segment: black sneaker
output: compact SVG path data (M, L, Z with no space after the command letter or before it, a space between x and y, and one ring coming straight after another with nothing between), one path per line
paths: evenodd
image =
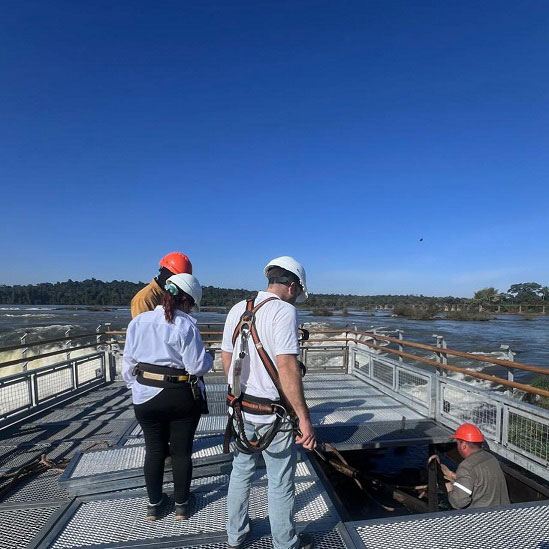
M175 520L186 520L191 516L195 506L196 499L194 494L190 492L187 502L183 504L175 504Z
M299 549L312 549L314 546L313 538L311 534L306 533L302 533L298 535L299 541Z
M158 520L160 513L163 508L164 504L166 501L166 494L162 494L162 498L160 502L154 505L149 503L147 506L146 520L151 521Z

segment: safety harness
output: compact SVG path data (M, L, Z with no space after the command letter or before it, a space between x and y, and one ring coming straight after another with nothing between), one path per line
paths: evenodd
M271 296L254 307L255 299L246 300L246 309L234 331L232 339L233 348L239 336L241 340L239 356L235 361L233 367L233 386L228 386L227 403L232 410L229 415L224 437L224 453L229 453L231 440L234 435L236 447L245 454L260 453L267 448L277 433L286 430L296 430L298 421L295 412L283 393L277 369L261 343L255 323L255 316L257 311L268 302L279 298ZM249 353L249 342L250 336L257 351L263 365L279 394L279 399L274 401L246 394L242 392L240 381L243 361ZM257 440L250 441L245 434L243 412L261 415L275 415L275 419L268 431ZM282 429L284 421L290 424L288 429Z
M175 368L146 363L138 363L134 368L132 373L137 377L137 382L143 385L161 388L181 388L190 385L191 391L194 399L197 400L203 398L198 383L199 377L189 374L186 370L179 368Z

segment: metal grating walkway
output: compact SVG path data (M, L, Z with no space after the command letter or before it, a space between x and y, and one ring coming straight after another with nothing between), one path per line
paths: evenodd
M470 549L549 549L549 505L529 503L503 507L491 510L472 510L424 515L417 515L412 518L393 519L345 524L352 538L358 546L362 545L369 549L386 549L390 547L397 547L401 549L445 549L449 548Z
M72 516L60 530L52 547L57 548L66 548L86 546L95 546L119 540L130 541L150 541L166 538L190 537L206 541L214 537L223 537L226 520L226 484L212 489L210 484L205 492L199 487L193 489L198 501L193 516L187 521L174 521L172 501L160 520L150 523L143 520L143 513L147 499L145 495L134 496L104 497L100 499L84 498L74 506ZM313 522L333 527L340 520L315 477L296 482L296 522L301 523ZM250 497L250 516L255 531L268 533L268 517L265 503L267 498L267 487L263 480L252 485Z
M202 418L193 447L195 470L192 486L198 500L198 509L189 521L175 522L170 506L161 520L151 523L143 520L146 498L142 473L144 442L133 414L130 394L121 383L114 383L80 396L71 402L33 417L29 422L0 432L0 475L14 471L40 454L53 458L73 458L64 473L49 471L23 481L0 502L0 548L45 547L124 547L225 549L226 496L231 458L222 454L222 436L225 426L225 382L217 375L207 387L211 414ZM296 517L299 529L312 533L317 548L334 549L346 547L463 548L526 548L549 549L549 504L526 504L491 510L442 513L343 524L309 459L305 455L298 465L296 477L297 498ZM449 441L450 431L353 376L330 373L306 375L305 392L319 438L334 443L339 449L349 449ZM272 548L266 505L266 470L259 468L254 478L251 499L253 538L245 547L264 549ZM173 491L168 463L164 491Z

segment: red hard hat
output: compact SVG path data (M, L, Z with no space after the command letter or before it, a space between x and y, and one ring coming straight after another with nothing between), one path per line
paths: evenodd
M163 257L160 262L159 265L168 269L174 274L179 274L183 273L192 274L192 266L191 262L188 257L184 254L179 252L172 252Z
M478 427L473 424L466 423L459 426L456 431L452 438L462 440L469 442L475 442L479 443L484 442L484 437L482 433Z

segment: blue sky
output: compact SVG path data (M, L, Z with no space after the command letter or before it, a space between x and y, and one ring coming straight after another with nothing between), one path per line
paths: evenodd
M22 1L4 3L0 23L0 179L2 190L0 283L32 283L84 278L150 280L163 253L179 249L189 255L200 282L225 287L263 287L262 266L277 255L293 255L305 264L311 292L406 293L467 296L489 284L505 291L511 283L529 281L549 284L548 221L549 81L549 5L545 2L439 2L384 1L334 2Z

